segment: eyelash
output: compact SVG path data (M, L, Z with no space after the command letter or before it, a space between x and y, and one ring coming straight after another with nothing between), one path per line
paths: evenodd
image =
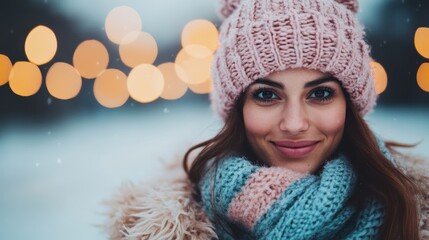
M328 92L328 95L323 97L317 97L313 98L314 100L320 103L324 103L332 99L335 95L335 89L333 89L329 87L320 87L313 89L310 93L308 97L308 98L316 92L319 91L324 91L325 93Z
M252 98L256 101L258 102L267 104L272 102L275 100L280 99L273 89L264 87L262 87L253 91ZM276 97L274 99L272 98L266 99L259 96L261 94L265 92L268 92L272 94L272 95Z
M311 100L311 101L315 101L319 103L325 103L332 99L335 95L335 89L333 89L329 87L318 87L310 91L307 98ZM264 87L262 87L253 91L252 98L256 101L264 104L268 104L273 102L274 101L280 99L280 98L273 89ZM328 94L327 96L319 97L312 97L310 96L314 94L318 91L323 91L325 96L326 91ZM264 92L272 94L271 97L275 97L273 98L266 99L258 95L264 93Z

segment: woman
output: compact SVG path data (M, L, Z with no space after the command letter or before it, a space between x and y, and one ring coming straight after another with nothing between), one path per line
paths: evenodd
M372 82L369 48L364 39L364 32L356 17L357 2L349 0L223 0L222 14L225 18L220 31L220 43L215 55L212 73L215 89L211 94L212 107L225 121L224 127L215 137L193 147L185 154L183 165L188 178L179 177L164 181L165 185L137 187L129 186L124 189L124 194L113 201L112 220L107 227L113 239L129 238L156 239L312 239L428 239L429 186L427 172L421 164L392 150L400 144L385 143L371 131L362 117L374 107L376 97ZM199 149L196 157L189 163L190 154Z

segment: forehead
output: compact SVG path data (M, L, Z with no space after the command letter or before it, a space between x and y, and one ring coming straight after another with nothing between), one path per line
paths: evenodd
M296 80L300 82L306 82L311 81L322 78L323 77L329 76L329 74L316 70L300 68L296 68L298 69L289 69L273 73L267 76L267 79L271 79L270 80L282 82L286 80Z

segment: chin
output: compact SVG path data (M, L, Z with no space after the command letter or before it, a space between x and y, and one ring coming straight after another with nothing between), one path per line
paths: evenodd
M272 166L280 167L289 169L297 172L304 173L312 173L318 171L318 170L321 166L321 161L317 159L317 160L312 159L307 157L308 158L298 159L292 159L288 160L282 159L279 161L273 162Z

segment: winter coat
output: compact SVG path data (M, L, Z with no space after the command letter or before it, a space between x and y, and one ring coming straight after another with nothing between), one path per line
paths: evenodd
M172 166L166 166L165 171L161 178L157 178L138 185L131 183L123 184L120 188L117 195L107 202L109 208L107 221L103 226L110 239L114 240L155 239L159 240L166 239L217 239L213 224L209 221L205 212L201 210L200 205L192 198L193 188L181 167L180 161L179 163ZM418 196L418 200L420 213L420 230L422 239L429 239L429 164L427 160L415 157L399 157L397 154L395 158L399 168L417 184L422 190L422 195Z

